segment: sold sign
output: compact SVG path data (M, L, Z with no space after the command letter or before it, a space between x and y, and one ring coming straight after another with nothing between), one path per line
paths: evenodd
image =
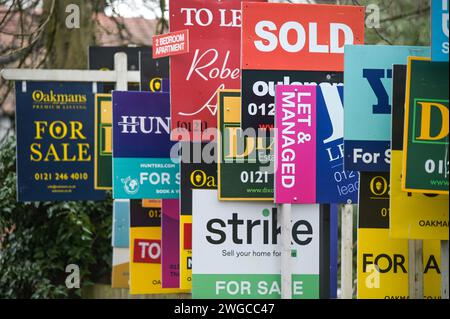
M316 94L317 86L290 86L277 86L276 91L276 128L278 129L277 142L277 167L276 176L275 199L276 203L316 203Z
M331 71L343 71L343 62L344 44L364 44L364 25L360 22L364 20L364 8L353 6L284 4L275 3L243 3L243 39L242 44L243 56L242 69L290 70Z

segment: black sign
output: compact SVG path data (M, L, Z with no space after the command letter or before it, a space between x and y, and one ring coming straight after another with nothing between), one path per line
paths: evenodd
M141 52L140 55L140 67L139 67L141 76L140 91L160 92L169 92L170 85L169 84L169 58L153 59L151 52Z
M180 199L181 205L181 215L192 215L192 189L217 189L217 164L215 158L211 157L217 145L212 143L207 144L183 142L182 144L182 152L180 168L181 174L181 183L180 187L181 191ZM202 158L202 154L209 157L209 159L213 159L213 161L209 163L205 163L206 158Z
M343 83L343 72L305 71L278 71L256 70L242 70L242 129L252 128L255 129L269 129L274 127L275 105L275 85L315 84L328 83Z
M89 66L88 66L90 70L114 70L114 55L119 52L123 52L127 55L128 67L128 71L139 71L139 52L143 52L145 54L152 54L152 47L128 47L120 46L118 47L89 47ZM111 93L112 90L114 90L114 84L110 83L106 83L98 87L98 93ZM129 83L128 90L133 91L139 91L139 83Z
M403 151L404 118L405 108L406 78L406 65L393 65L393 88L392 119L392 130L391 149L396 150Z
M378 228L389 229L389 216L390 184L389 172L361 172L360 175L359 191L360 189L359 206L359 224L358 228Z
M161 227L161 202L157 200L130 200L130 227Z

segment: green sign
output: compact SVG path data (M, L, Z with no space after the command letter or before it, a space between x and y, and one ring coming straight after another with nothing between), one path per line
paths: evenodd
M449 156L449 92L448 87L449 83L448 62L432 62L426 58L409 57L408 64L406 101L406 114L404 148L402 187L403 191L412 192L442 194L448 194L449 186L448 174Z
M225 90L218 93L218 104L219 150L218 179L219 199L224 200L268 200L273 201L274 181L273 168L274 158L273 154L274 146L274 138L265 136L258 137L256 132L243 131L241 127L241 95L239 90Z
M96 94L95 117L95 189L104 190L112 190L112 99L111 94Z

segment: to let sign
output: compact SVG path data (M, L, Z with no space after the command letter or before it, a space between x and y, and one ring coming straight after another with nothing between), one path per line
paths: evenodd
M172 140L203 139L201 133L209 128L216 128L217 100L216 93L218 89L240 89L240 64L241 8L241 0L229 0L225 1L217 0L184 0L184 1L170 1L170 32L189 29L189 53L171 57L170 83L171 87L171 98Z
M276 127L278 131L277 140L277 168L275 176L276 183L275 192L275 203L316 203L316 197L316 94L317 86L277 86L276 99Z
M448 62L432 62L428 59L409 57L408 62L407 79L405 120L404 157L402 183L402 190L410 192L432 193L439 194L448 194L449 186L448 174L449 170L449 94L448 87L449 83Z

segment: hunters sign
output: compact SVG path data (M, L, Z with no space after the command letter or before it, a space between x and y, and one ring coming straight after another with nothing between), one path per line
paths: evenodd
M404 191L441 194L449 194L449 94L448 87L449 83L448 62L432 62L428 59L423 59L410 57L408 61L405 120L404 155L402 186Z
M179 165L176 159L171 160L170 155L173 144L169 138L170 123L169 108L169 93L125 92L113 91L113 167L114 171L113 186L113 195L115 199L179 199Z

